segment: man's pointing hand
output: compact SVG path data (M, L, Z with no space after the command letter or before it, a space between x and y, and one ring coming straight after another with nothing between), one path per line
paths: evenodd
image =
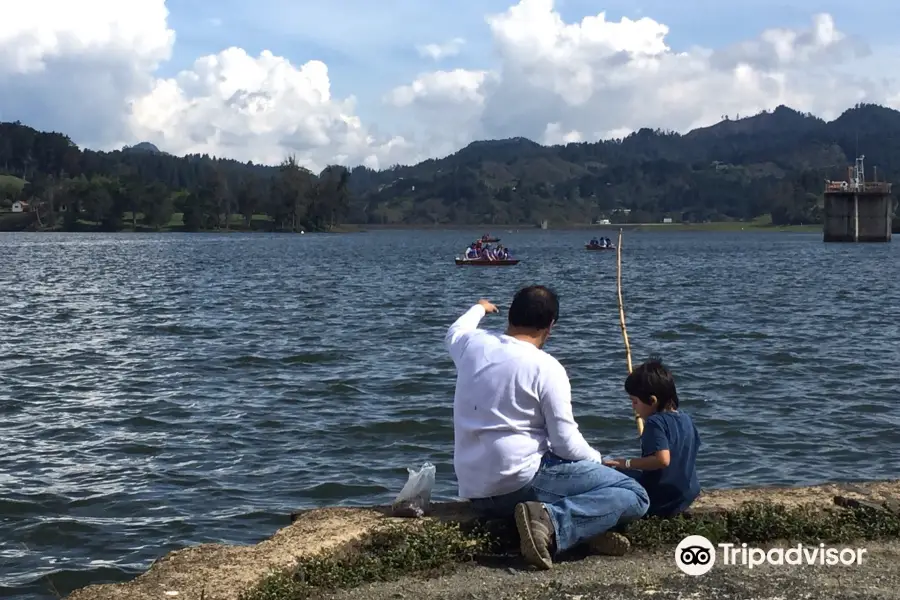
M484 308L486 313L491 314L489 313L494 313L499 312L498 308L492 303L485 299L478 300L478 304Z

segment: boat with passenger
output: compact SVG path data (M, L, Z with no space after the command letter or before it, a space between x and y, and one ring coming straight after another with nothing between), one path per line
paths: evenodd
M511 257L510 250L500 245L493 247L489 244L485 244L480 240L475 240L465 251L462 257L457 257L455 261L457 265L478 266L510 266L518 264L520 261Z
M454 260L457 266L511 266L516 265L521 261L518 259L498 259L494 260L478 258L476 259L469 259L464 257L460 258L459 257Z
M587 250L615 250L616 247L609 238L601 237L599 238L594 238L588 243L584 245Z

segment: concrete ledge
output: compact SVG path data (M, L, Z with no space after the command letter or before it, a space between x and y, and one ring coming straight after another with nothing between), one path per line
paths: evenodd
M291 515L292 523L276 532L272 537L256 545L234 546L219 544L205 544L174 551L152 564L148 571L128 583L93 585L73 592L68 598L75 600L237 600L240 593L250 588L272 571L292 567L298 558L334 550L358 540L384 520L407 521L390 517L389 506L368 508L325 508L297 512ZM733 510L748 502L769 502L786 506L811 506L823 509L834 507L836 497L868 503L882 503L895 504L900 496L900 479L870 482L831 484L808 487L776 487L711 490L703 493L691 509L696 512ZM443 520L467 523L476 518L465 501L434 504L431 516Z

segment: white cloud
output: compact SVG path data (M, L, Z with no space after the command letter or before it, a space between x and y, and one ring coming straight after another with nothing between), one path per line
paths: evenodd
M486 18L499 59L498 68L488 74L478 71L481 87L467 90L469 119L479 125L470 131L472 138L526 136L549 143L563 143L582 138L617 137L644 126L683 131L719 121L722 115L748 115L783 104L831 119L858 101L889 102L900 90L895 82L853 77L839 70L867 56L866 46L839 31L830 15L815 15L808 30L775 29L762 32L759 38L718 50L697 48L675 53L666 43L668 27L647 17L636 20L607 21L604 12L575 23L565 23L550 0L521 0L506 11ZM451 98L458 102L461 95L442 78L422 74L411 87L400 87L394 93L410 99L406 109L434 105ZM454 71L454 81L466 81L465 74Z
M494 75L486 71L457 69L450 71L439 71L422 74L410 84L397 87L384 97L385 102L399 109L414 108L414 112L404 122L419 151L414 157L418 160L450 154L472 141L472 132L478 129L486 100L495 79Z
M397 125L405 135L375 136L372 124L361 122L354 97L335 98L328 66L315 59L300 65L266 51L254 56L236 46L198 59L172 77L159 77L159 67L171 58L175 39L164 0L85 0L79 3L34 0L7 6L0 32L0 119L18 119L36 127L67 132L79 143L102 149L149 140L170 153L201 152L259 162L275 163L291 151L313 169L335 162L382 167L452 152L473 139L525 136L548 144L620 136L643 127L683 130L716 122L724 115L747 115L784 104L829 118L859 101L900 103L900 89L895 81L857 75L853 68L866 57L867 47L841 32L828 14L815 16L806 30L772 29L751 40L720 49L693 48L677 52L667 45L668 26L648 18L608 21L603 13L567 24L555 10L552 0L521 0L504 12L486 17L497 63L481 69L449 68L424 74L384 95L385 107L397 111ZM459 51L464 40L420 47L422 54L438 60Z
M464 38L455 38L443 44L430 44L417 46L417 50L422 57L430 58L435 61L458 55L465 44Z
M447 108L447 105L464 105L468 104L483 105L485 100L483 88L488 75L487 71L475 71L460 69L456 69L452 71L438 71L424 74L408 85L397 87L386 97L387 101L398 107L404 107L416 103L426 104L430 103L435 104L441 108Z
M49 64L73 55L99 61L102 56L112 53L115 59L128 55L128 61L140 68L152 68L169 58L175 33L166 27L167 9L162 1L123 3L116 0L89 0L78 3L61 3L55 0L34 0L24 3L4 3L4 25L0 30L0 74L29 74L46 70Z
M4 2L2 24L0 28L0 119L17 119L34 126L51 127L93 144L116 143L131 139L125 122L129 102L153 88L152 72L170 57L175 33L166 26L168 13L162 0L123 2L116 0L86 0L82 2L60 2L52 0L31 0L27 2Z
M594 135L594 139L613 140L619 140L623 139L635 131L628 128L617 128L615 129L599 132Z
M87 0L77 3L61 3L51 0L35 0L16 4L4 16L0 34L0 119L17 119L37 127L64 131L86 146L111 149L139 141L149 141L172 153L206 153L274 164L293 151L304 165L317 169L334 162L384 167L406 159L412 151L402 138L374 139L355 114L355 100L333 98L326 64L314 60L298 67L266 50L254 58L239 48L229 48L219 53L198 58L191 67L172 78L159 79L155 75L160 64L170 58L176 34L167 27L168 12L164 0Z
M563 130L558 122L547 124L544 133L540 142L546 145L563 145L571 143L576 143L584 141L584 137L580 131L572 130L567 132Z
M382 160L401 155L407 145L399 138L376 143L355 114L354 98L339 100L331 96L328 67L322 61L310 61L298 67L266 50L254 58L239 48L229 48L215 55L200 58L191 67L171 79L158 80L152 91L134 103L129 122L137 138L150 141L175 152L208 153L267 163L277 163L289 152L296 153L300 162L316 170L332 162L353 163L367 162L375 166L386 167Z

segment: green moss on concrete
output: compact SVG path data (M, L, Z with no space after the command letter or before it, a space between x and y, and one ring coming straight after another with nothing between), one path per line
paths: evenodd
M507 555L516 552L518 541L514 525L509 522L492 522L463 527L458 524L427 520L387 525L353 545L338 552L300 559L292 571L273 573L253 589L241 596L241 600L307 600L324 592L355 587L368 583L390 581L414 574L437 575L457 565L490 555ZM701 513L669 519L643 519L628 526L624 532L631 541L634 549L654 550L675 545L688 535L703 535L713 542L762 543L786 540L792 542L835 543L900 537L900 515L877 507L859 506L828 510L812 507L791 507L762 503L749 503L736 510Z
M736 510L668 519L644 519L628 526L625 532L634 547L651 549L676 544L687 535L702 535L714 543L726 542L743 543L782 540L811 543L835 543L866 539L880 539L900 536L900 516L887 510L864 506L845 509L824 510L811 507L790 507L761 503L749 503Z
M446 568L473 560L477 556L490 551L491 539L484 531L463 529L459 524L434 521L421 521L414 523L390 524L376 530L352 546L335 553L328 553L301 559L293 570L272 574L253 589L241 596L241 600L304 600L311 597L314 592L355 587L366 583L389 581L414 573L437 573Z

